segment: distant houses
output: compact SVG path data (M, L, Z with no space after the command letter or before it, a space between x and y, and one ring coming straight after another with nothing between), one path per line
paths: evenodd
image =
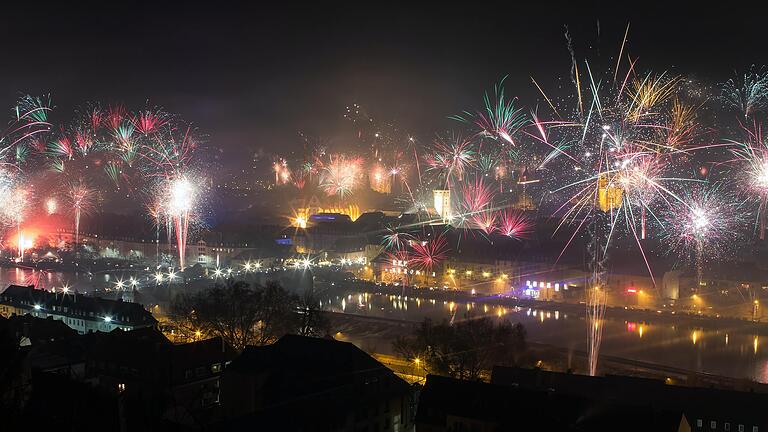
M57 293L34 289L34 286L23 286L11 285L0 294L0 315L7 317L15 315L29 315L39 318L50 318L60 321L81 334L98 331L107 332L117 329L130 330L155 326L157 321L150 312L144 309L141 304L117 300L112 300L82 295L75 293Z

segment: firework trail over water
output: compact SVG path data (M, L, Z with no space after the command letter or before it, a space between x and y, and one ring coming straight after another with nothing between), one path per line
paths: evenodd
M576 107L555 106L539 85L534 81L557 117L571 112L571 119L540 123L543 128L540 141L550 148L539 169L551 186L549 197L561 222L557 229L573 226L573 233L566 247L581 233L588 234L592 276L587 297L589 368L592 375L596 374L605 309L605 278L610 248L617 236L626 236L637 245L652 279L653 275L642 241L649 235L649 218L658 229L653 235L661 235L667 222L663 215L670 209L685 204L679 193L696 182L684 175L691 153L709 146L694 144L698 129L696 107L685 99L685 93L680 88L682 78L667 73L641 72L632 57L618 58L614 69L598 74L588 60L577 62L569 37L566 33L573 62L571 78L577 91ZM621 53L625 52L626 34L621 46Z

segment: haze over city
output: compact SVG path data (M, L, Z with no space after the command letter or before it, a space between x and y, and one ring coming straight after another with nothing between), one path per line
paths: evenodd
M86 430L496 430L597 430L756 431L768 428L762 407L768 400L767 260L768 142L761 131L768 115L768 72L761 17L744 6L529 4L361 4L93 3L9 4L2 15L5 126L0 132L0 410L10 431L38 427Z

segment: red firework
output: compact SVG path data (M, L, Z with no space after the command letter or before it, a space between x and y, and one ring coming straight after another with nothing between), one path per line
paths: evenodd
M154 112L150 110L147 110L142 112L136 117L131 120L137 131L145 135L153 132L164 125L168 122L167 116L158 111Z
M490 235L497 230L496 221L498 216L492 210L489 209L473 214L471 218L472 221L477 228L483 231L486 235Z
M417 269L430 271L438 264L446 259L450 249L444 233L441 233L431 240L426 240L416 241L411 244L411 261Z
M529 218L526 217L523 212L512 209L507 209L499 215L498 229L501 234L514 239L526 239L532 232L533 225Z
M75 132L75 142L79 150L83 155L87 155L93 144L93 140L89 131L80 129Z
M89 115L89 120L90 126L92 131L97 131L101 126L103 122L105 117L105 113L98 108L93 108Z
M126 110L124 106L121 105L109 106L106 116L106 122L109 127L114 130L118 129L126 115Z
M487 208L492 202L495 195L494 189L485 183L482 177L476 178L474 182L467 182L462 184L460 202L462 212L467 216L471 217Z

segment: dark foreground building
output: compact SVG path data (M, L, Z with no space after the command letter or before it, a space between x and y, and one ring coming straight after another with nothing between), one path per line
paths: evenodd
M151 327L128 331L117 329L108 333L98 332L78 335L73 330L66 335L59 320L34 318L27 315L0 321L0 343L4 358L0 365L0 430L47 430L110 431L197 430L220 419L220 377L226 365L237 355L219 338L178 345L171 343L162 333ZM31 344L21 345L27 339Z
M768 430L764 407L768 405L768 394L666 385L663 381L620 376L593 377L531 369L496 367L493 371L491 383L470 382L430 375L420 397L416 420L416 430L429 432L448 431L521 431L542 430L565 431L655 431L685 432L690 431L757 432Z
M495 367L492 374L492 383L515 388L552 391L562 394L583 398L593 403L608 403L623 404L636 411L671 411L683 413L692 431L756 432L768 431L768 414L765 409L768 405L768 394L764 393L736 391L708 388L667 385L663 381L622 376L591 377L587 376L530 369Z
M272 345L260 347L249 347L225 370L222 382L222 403L230 420L221 423L220 430L346 431L373 431L403 432L413 430L411 387L390 370L353 344L328 339L286 335Z

